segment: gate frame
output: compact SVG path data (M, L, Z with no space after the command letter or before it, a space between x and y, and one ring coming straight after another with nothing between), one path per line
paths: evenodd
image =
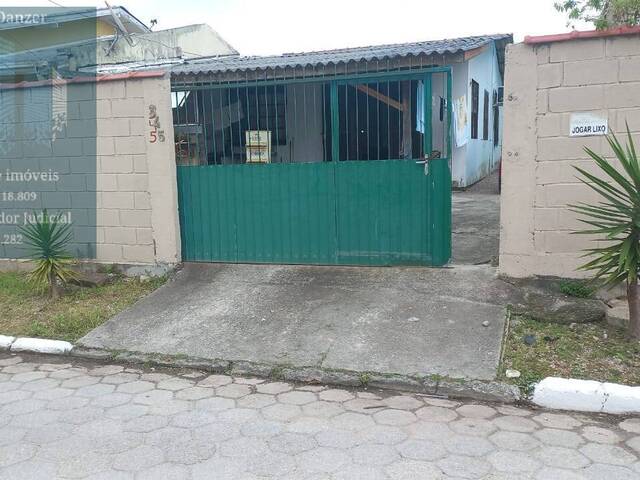
M450 163L452 159L451 149L452 145L452 67L436 67L402 72L381 72L339 76L330 80L330 95L332 135L332 159L336 159L336 169L340 168L341 163L339 143L339 121L338 86L357 83L364 81L370 83L380 80L388 81L399 80L423 80L425 131L431 134L423 134L424 152L432 152L433 135L432 130L432 102L425 99L432 99L432 75L437 72L446 74L447 98L447 137L446 141L447 155L441 158L429 161L428 190L428 196L435 200L429 202L428 217L430 236L433 240L432 253L432 265L445 265L451 258L451 170ZM447 217L443 209L438 209L436 205L444 205L449 212ZM441 225L443 231L439 233L435 225ZM440 198L442 203L436 202L435 198Z
M428 214L429 234L433 241L431 256L431 266L443 266L451 259L451 200L452 190L451 186L452 138L452 116L453 112L452 97L452 66L442 66L367 73L337 74L331 76L282 79L245 81L224 83L215 81L171 84L171 93L178 92L279 85L328 83L330 92L330 109L332 162L335 168L340 168L338 86L356 83L364 81L423 80L425 130L431 133L424 135L424 152L431 152L433 139L432 124L432 101L425 101L432 98L432 74L442 73L446 75L447 98L446 157L429 160L428 189L428 197L434 200L429 202ZM441 228L437 229L438 224Z

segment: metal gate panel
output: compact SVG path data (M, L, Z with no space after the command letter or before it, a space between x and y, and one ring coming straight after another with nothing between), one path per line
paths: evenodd
M341 162L338 168L337 183L337 207L338 259L339 263L357 265L427 265L431 264L431 242L427 206L430 201L428 189L428 177L422 173L422 167L411 160L382 160L370 162Z
M442 184L451 180L446 160L432 161L430 176L423 175L421 166L410 160L387 160L371 162L343 162L337 167L331 163L200 166L178 167L178 181L183 261L368 265L440 265L448 261L450 249L450 193Z
M301 163L291 164L193 166L178 166L178 182L183 260L190 261L321 264L333 264L337 262L336 256L334 167L332 163Z
M183 261L223 262L366 265L443 265L449 260L451 249L451 178L449 162L451 154L451 72L446 69L431 69L435 72L413 72L382 76L363 75L330 81L327 140L322 143L331 156L325 160L306 163L264 163L220 164L177 166ZM402 81L408 81L409 89L415 92L411 82L421 81L423 99L432 99L432 73L445 74L446 95L440 97L441 105L446 105L445 138L435 148L444 150L443 158L430 159L425 169L423 159L432 149L432 101L422 100L424 111L420 151L413 150L413 158L397 159L368 158L356 160L341 157L339 88L353 103L354 85L365 84L360 90L366 90L393 103L393 95L397 100ZM206 99L211 105L212 95L198 95L196 89L194 121L190 117L185 94L182 139L189 149L190 135L198 135L200 114L206 115ZM387 81L387 88L381 91L375 87ZM205 98L204 106L198 107L198 98ZM397 88L389 88L389 81L397 82ZM387 129L390 109L387 105ZM416 105L412 115L420 111ZM206 139L207 124L203 124Z

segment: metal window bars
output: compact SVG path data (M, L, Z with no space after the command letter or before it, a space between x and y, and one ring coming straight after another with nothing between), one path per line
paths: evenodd
M426 158L435 149L444 157L449 158L451 122L451 73L448 67L424 66L422 60L416 65L411 62L400 69L387 59L386 64L376 61L374 66L367 64L363 67L355 63L333 65L333 69L313 67L255 71L216 75L207 80L173 79L172 96L177 165L219 165L249 163L298 163L339 161L361 161ZM444 114L440 113L444 103Z

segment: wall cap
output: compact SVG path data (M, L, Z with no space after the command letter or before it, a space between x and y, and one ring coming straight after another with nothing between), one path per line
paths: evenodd
M99 83L111 81L128 80L151 78L156 78L165 77L166 71L162 70L151 70L149 71L139 71L111 74L102 74L93 76L81 77L77 77L69 79L53 79L37 81L24 81L16 83L0 83L0 90L24 89L48 86L58 86L70 84L93 83Z
M557 34L537 36L525 36L524 41L525 44L532 44L553 43L557 42L582 39L599 38L627 35L640 34L640 26L624 26L601 30L579 31L575 30L571 32Z

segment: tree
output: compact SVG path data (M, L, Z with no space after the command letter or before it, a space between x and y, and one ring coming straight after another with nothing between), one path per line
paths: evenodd
M595 235L600 246L586 250L585 257L594 257L591 261L581 266L582 270L593 272L595 279L603 281L604 286L613 286L626 281L630 320L629 325L629 334L632 338L640 340L640 287L638 283L638 275L640 268L640 165L631 134L627 125L628 143L624 148L615 135L608 136L607 139L622 169L621 171L603 156L585 147L586 152L595 162L599 170L605 175L603 179L579 167L575 167L580 174L580 180L604 199L596 204L580 203L569 207L582 217L580 221L590 227L577 233Z
M640 0L566 0L554 3L556 10L568 14L569 24L577 20L582 20L588 22L594 23L597 29L604 29L622 25L633 26L640 24Z
M73 258L67 253L66 248L72 238L71 224L63 223L60 216L48 216L46 209L40 214L34 214L34 220L19 228L25 239L25 242L31 251L31 257L36 263L35 269L29 273L29 280L39 288L48 288L49 298L56 299L60 296L59 283L63 285L75 277L75 273L68 267Z

